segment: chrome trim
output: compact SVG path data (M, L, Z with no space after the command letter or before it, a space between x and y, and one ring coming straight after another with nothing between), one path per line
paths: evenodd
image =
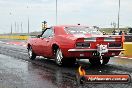
M84 42L96 42L96 37L92 37L94 38L84 38Z
M109 40L103 40L106 42L115 42L115 40L111 40L113 39Z
M125 49L108 49L108 51L125 51Z
M104 41L107 42L115 42L116 41L115 38L104 38Z
M72 52L86 52L97 51L97 49L70 49L67 51ZM124 51L126 49L108 49L108 51Z
M97 49L70 49L67 51L72 52L88 52L93 51L97 51Z

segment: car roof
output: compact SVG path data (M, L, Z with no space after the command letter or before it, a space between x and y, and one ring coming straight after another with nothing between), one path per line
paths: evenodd
M57 25L57 27L89 27L91 26L81 25Z
M70 27L68 28L73 27L81 27L92 28L96 28L98 26L93 26L81 25L58 25L54 26L51 26L55 28L55 34L59 35L63 34L67 34L65 30L63 29Z

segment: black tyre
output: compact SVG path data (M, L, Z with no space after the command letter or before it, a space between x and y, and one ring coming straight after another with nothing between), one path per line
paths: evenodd
M30 59L33 60L36 58L36 55L33 51L31 46L29 46L28 50L28 54Z
M67 66L71 66L75 65L76 59L77 58L66 58L68 59L64 59L65 64L64 62L64 64Z
M100 59L101 58L90 58L89 61L92 65L100 65L101 64Z
M104 65L108 63L110 59L110 57L104 57L102 58L103 60L102 65Z

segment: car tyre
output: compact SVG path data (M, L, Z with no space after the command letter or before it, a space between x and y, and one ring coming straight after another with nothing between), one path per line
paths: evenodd
M30 59L33 60L36 58L36 55L33 51L31 45L28 49L28 54Z
M89 61L91 64L92 65L100 65L101 63L99 58L90 58Z
M102 65L104 65L108 63L110 59L110 57L104 57L102 58L103 60Z

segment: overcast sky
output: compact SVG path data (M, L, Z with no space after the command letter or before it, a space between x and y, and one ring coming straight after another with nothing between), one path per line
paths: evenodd
M46 20L48 22L48 26L55 25L56 20L55 15L56 10L55 8L56 4L56 0L0 0L0 33L9 33L11 28L11 24L12 24L13 32L27 32L28 28L27 23L28 25L28 19L29 17L30 25L30 31L40 31L41 29L41 25L42 21ZM77 24L79 23L85 25L95 25L101 27L111 27L111 22L116 22L117 24L118 6L118 1L120 0L58 0L58 24ZM123 27L132 27L132 0L121 0L120 22L120 26ZM16 31L15 28L15 21L16 23ZM22 25L22 29L24 30L21 30L21 23Z

